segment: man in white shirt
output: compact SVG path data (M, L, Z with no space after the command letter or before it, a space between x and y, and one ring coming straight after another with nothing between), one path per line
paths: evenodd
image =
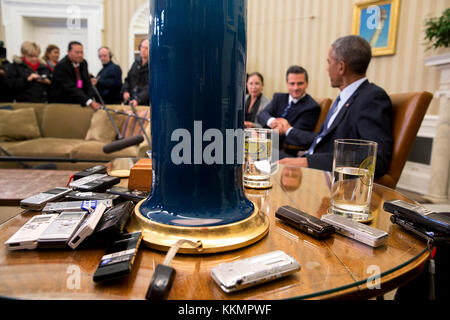
M309 131L313 130L320 114L321 109L315 100L305 92L308 86L308 74L306 70L299 66L291 66L286 73L286 81L288 93L275 93L271 101L257 116L258 121L261 125L278 131L280 136L280 147L286 137L290 134L291 129L285 131L284 123L288 124L290 128L295 128L299 130Z

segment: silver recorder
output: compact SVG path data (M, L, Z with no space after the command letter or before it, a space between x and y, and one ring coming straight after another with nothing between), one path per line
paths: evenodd
M65 248L68 242L72 237L82 222L86 215L86 211L80 211L78 212L62 212L47 228L39 237L38 242L38 248Z
M113 202L110 198L105 200L95 200L75 201L47 203L47 205L43 208L42 212L45 213L61 212L64 211L66 212L71 211L79 211L84 210L86 211L95 210L98 205L103 204L108 208L110 208L113 206Z
M328 214L322 216L322 220L334 226L336 231L337 232L343 235L363 243L372 247L378 247L386 243L388 236L386 232L363 224L342 216L334 214Z
M39 211L45 206L47 202L54 201L73 191L69 188L54 188L44 192L34 195L22 200L20 203L21 208L30 210Z
M211 270L211 276L220 287L224 291L228 293L247 288L255 285L273 280L293 273L300 270L300 264L293 258L282 251L278 250L272 252L228 263L223 263L219 265Z

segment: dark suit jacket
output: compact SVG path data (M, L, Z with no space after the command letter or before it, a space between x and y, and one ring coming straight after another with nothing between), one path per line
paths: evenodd
M393 145L392 132L392 104L390 99L386 92L381 88L365 80L361 85L349 99L340 111L327 133L317 145L313 155L307 156L308 166L312 168L328 171L332 171L334 144L334 139L360 139L378 142L375 176L379 177L383 175L388 171L391 158ZM318 134L296 129L293 129L286 138L286 143L294 145L303 146L309 148ZM321 126L321 132L326 124L326 123Z
M77 80L74 67L67 55L55 66L50 95L50 102L79 104L84 106L87 101L95 96L89 76L88 71L88 65L84 59L80 66L81 78L83 82L83 86L81 89L77 88Z
M131 94L130 100L136 99L139 105L149 105L149 99L150 95L149 90L150 90L149 81L149 65L148 61L143 67L141 57L138 57L131 67L125 80L122 89L122 93L127 92Z
M319 117L321 109L320 108L316 101L307 94L294 105L290 109L286 119L290 124L291 126L300 130L312 131L314 128ZM260 112L257 117L258 121L263 127L267 127L267 122L271 117L280 118L289 103L289 94L285 93L275 93L272 100L265 109Z
M120 67L112 62L106 63L100 71L97 76L98 79L97 88L105 103L106 104L120 104L122 100L120 94L122 86L122 71Z

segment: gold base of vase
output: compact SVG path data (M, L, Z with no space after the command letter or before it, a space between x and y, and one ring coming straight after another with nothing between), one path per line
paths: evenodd
M209 227L184 227L161 224L144 217L140 212L140 208L145 199L137 204L128 224L126 228L128 232L132 232L143 231L143 237L142 242L149 247L155 249L162 251L167 251L178 241L183 239L190 240L194 242L201 241L202 245L201 250L185 245L181 246L178 252L188 254L204 254L228 251L244 247L254 243L263 238L267 233L269 229L269 221L267 216L261 212L254 202L255 209L251 216L241 221L225 225Z

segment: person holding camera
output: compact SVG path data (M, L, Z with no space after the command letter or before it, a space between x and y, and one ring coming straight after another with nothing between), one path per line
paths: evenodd
M33 42L25 41L21 47L21 57L17 56L13 57L13 63L8 67L7 78L6 80L10 89L13 91L14 99L18 102L47 102L47 96L51 83L49 77L51 72L45 65L40 62L39 56L41 52L40 46Z

